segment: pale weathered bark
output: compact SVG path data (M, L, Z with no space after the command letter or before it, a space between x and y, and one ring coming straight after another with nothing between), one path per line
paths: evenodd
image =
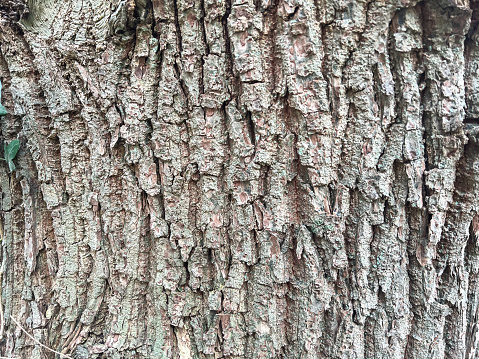
M3 85L2 102L10 113L1 118L1 144L17 138L22 142L13 174L3 161L0 165L3 278L1 293L6 326L0 345L0 355L19 358L51 358L56 357L26 336L12 320L12 316L40 342L54 349L83 358L479 358L479 28L479 0L27 0L0 0L0 78Z

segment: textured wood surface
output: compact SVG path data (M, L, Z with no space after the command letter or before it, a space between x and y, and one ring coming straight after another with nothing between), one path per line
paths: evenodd
M3 279L2 298L6 324L0 354L18 358L55 358L29 338L10 320L11 316L40 342L77 358L378 358L479 358L479 34L479 0L27 0L0 0L0 79L3 85L1 102L10 113L0 119L2 141L21 140L14 173L0 162Z

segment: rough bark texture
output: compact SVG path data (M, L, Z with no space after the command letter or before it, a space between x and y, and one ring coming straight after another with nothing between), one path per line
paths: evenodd
M5 327L0 347L1 355L19 358L54 358L13 324L12 316L42 344L79 358L479 358L479 28L479 0L28 0L0 0L0 78L4 87L2 102L11 113L0 118L2 142L18 138L22 142L14 173L0 163L3 278L2 293Z

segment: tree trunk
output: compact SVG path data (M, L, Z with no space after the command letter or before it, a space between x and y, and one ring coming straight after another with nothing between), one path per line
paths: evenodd
M75 358L470 358L479 358L479 27L479 0L27 0L0 0L0 78L3 84L2 103L10 113L1 117L1 143L20 139L20 150L12 173L5 162L0 163L3 279L0 355L18 358L60 358L39 343Z

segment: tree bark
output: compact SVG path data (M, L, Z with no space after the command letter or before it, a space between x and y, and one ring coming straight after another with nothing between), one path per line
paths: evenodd
M2 103L10 113L0 118L2 143L17 139L22 143L12 173L4 161L0 165L2 252L2 308L4 316L0 355L18 358L59 358L38 343L77 358L469 358L479 358L479 29L479 0L27 0L0 0L0 78L3 84Z

